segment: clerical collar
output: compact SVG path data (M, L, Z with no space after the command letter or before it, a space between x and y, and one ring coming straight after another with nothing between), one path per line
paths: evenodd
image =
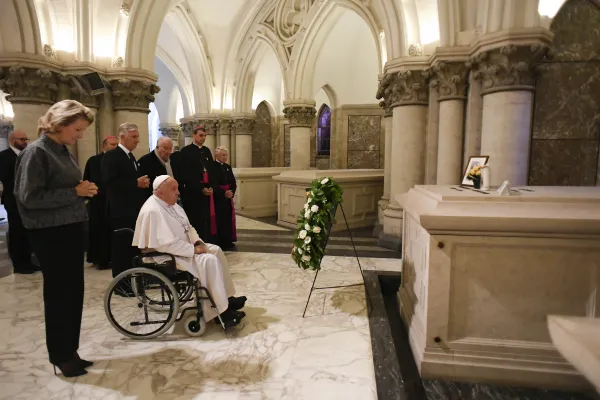
M18 149L12 146L8 146L17 154L15 155L19 155L21 151L21 150Z
M123 144L119 143L118 145L128 156L131 151L124 146Z
M196 146L201 149L204 147L206 146L200 145L199 145L195 142L193 141L192 143Z

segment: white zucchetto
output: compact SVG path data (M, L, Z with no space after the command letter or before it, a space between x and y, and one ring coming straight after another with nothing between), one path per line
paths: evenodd
M156 177L153 183L153 190L155 190L156 191L161 184L165 181L171 177L168 175L161 175L157 177Z

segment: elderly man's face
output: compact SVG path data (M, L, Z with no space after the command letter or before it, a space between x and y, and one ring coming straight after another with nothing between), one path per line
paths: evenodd
M28 144L29 140L26 133L22 131L14 131L12 135L12 141L11 145L17 149L22 150L26 148Z
M217 161L223 163L227 163L228 161L228 152L223 151L221 150L215 154L215 157Z
M165 162L166 162L170 159L169 158L173 151L173 143L170 141L162 141L158 146L157 144L156 150L160 158Z
M173 178L169 178L164 182L159 187L156 192L157 196L166 203L170 205L175 205L179 196L178 186L178 182Z

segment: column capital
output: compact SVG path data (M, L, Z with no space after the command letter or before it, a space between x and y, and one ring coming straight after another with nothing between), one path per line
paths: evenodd
M23 103L46 104L54 104L58 98L58 78L57 73L45 68L39 68L27 67L19 65L13 65L9 67L0 67L0 89L9 95L5 99L14 104Z
M234 116L232 126L232 134L237 135L251 135L256 121L254 116L250 117L251 116Z
M475 71L474 78L482 80L482 95L496 92L516 90L523 91L533 91L535 87L535 74L534 67L545 55L549 49L548 45L541 43L521 45L510 44L478 53L467 62L467 67L473 67Z
M124 78L119 79L114 79L110 81L110 87L113 98L113 107L115 111L137 111L149 113L149 103L155 100L155 94L160 92L160 87L150 82Z
M385 104L392 108L399 106L416 105L428 105L428 81L431 74L430 70L407 70L391 73L386 73L380 81L376 97L378 99L384 99Z
M468 79L468 69L465 62L455 61L451 62L439 61L431 68L432 74L430 85L438 90L439 96L438 101L452 100L455 99L464 100L466 97L466 90Z
M298 106L286 105L283 111L285 116L290 122L290 126L300 126L311 127L314 121L316 114L316 110L314 106Z
M87 107L91 108L100 109L98 97L88 95L85 90L82 90L81 86L76 85L74 81L75 75L66 73L59 73L58 78L61 84L68 86L69 94L69 99L75 100L81 103Z

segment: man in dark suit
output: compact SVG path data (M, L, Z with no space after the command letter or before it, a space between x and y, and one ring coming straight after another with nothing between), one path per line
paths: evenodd
M39 269L31 263L31 252L27 230L23 226L14 195L15 165L17 159L17 155L27 146L29 140L25 132L17 130L9 133L9 148L0 153L0 180L3 185L3 190L1 200L7 212L9 226L8 233L8 252L13 264L14 273L21 274L30 274Z
M209 175L213 166L213 159L211 151L203 145L206 139L206 131L204 126L200 125L193 130L193 142L181 149L179 157L177 161L178 167L175 171L180 175L175 177L180 184L180 190L184 209L191 223L203 241L215 244L217 230L213 194L209 179Z
M228 150L223 146L219 146L215 148L215 158L213 171L210 176L211 183L214 193L214 200L218 230L218 240L217 244L224 250L228 250L234 247L233 243L237 241L235 210L233 200L237 187L235 178L231 166L227 164L228 158Z
M88 204L89 226L89 242L87 254L87 261L102 270L110 268L112 231L111 225L108 216L108 210L106 190L102 177L101 166L105 153L116 148L119 142L115 136L110 136L105 138L102 144L103 148L103 152L90 158L87 162L84 171L83 179L89 181L94 182L98 187L98 194L90 199Z
M146 190L149 186L149 178L143 174L132 152L137 146L139 142L139 131L137 125L125 123L120 125L118 129L120 142L118 146L104 155L101 167L102 179L107 191L108 207L111 224L113 231L124 228L135 229L135 225L138 214L146 198ZM133 257L135 253L130 243L125 243L120 239L124 236L114 234L112 242L112 269L113 277L131 267L131 258L123 256L129 254Z
M174 178L174 175L170 160L173 149L173 141L168 137L162 137L158 139L156 149L141 157L139 163L142 173L148 176L150 182L147 191L147 197L152 196L152 188L154 180L157 176L164 175L168 175Z

